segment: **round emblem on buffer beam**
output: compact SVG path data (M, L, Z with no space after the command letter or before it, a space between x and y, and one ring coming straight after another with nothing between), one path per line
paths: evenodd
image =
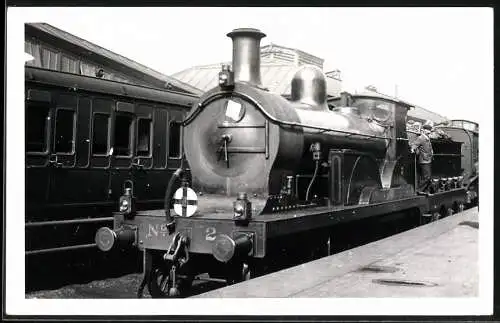
M174 194L174 200L173 198L174 206L174 212L179 216L186 217L190 217L196 212L197 208L197 196L195 192L191 188L187 187L180 187Z

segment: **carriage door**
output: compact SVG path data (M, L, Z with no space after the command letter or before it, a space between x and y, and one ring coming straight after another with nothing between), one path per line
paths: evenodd
M180 167L181 163L182 151L182 124L184 113L180 111L172 110L169 113L169 119L167 132L168 154L167 166L169 173L173 173L176 169Z
M150 172L152 167L153 127L153 109L151 106L138 104L135 108L136 119L135 130L135 141L134 139L135 153L132 162L132 168L131 170L134 183L134 195L140 200L150 199L151 183L151 177L155 175Z
M49 161L52 170L51 179L50 204L57 204L75 202L79 200L78 192L73 189L75 183L81 183L81 179L77 175L74 170L75 162L75 149L77 102L77 97L73 94L60 94L55 99L55 113L53 114L54 122L52 122L53 132L52 149Z
M111 165L110 173L111 179L111 196L114 201L118 201L119 197L123 192L123 186L126 180L133 180L132 164L134 160L134 150L136 121L135 114L135 108L133 103L116 101L112 129Z
M87 196L90 201L101 201L110 199L110 188L111 184L110 179L111 139L111 124L114 107L114 101L102 98L93 98L92 103L91 125L90 148L90 164L86 182L88 186Z
M50 169L48 166L50 147L51 119L51 93L47 91L29 89L26 91L25 114L25 131L26 167L26 203L29 213L33 210L39 210L40 205L47 203L50 181L49 182Z

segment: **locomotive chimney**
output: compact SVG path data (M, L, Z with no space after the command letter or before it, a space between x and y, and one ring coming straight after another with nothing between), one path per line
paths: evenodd
M246 82L256 86L261 86L260 61L260 40L267 35L257 29L251 28L238 28L227 34L227 36L231 38L233 42L233 57L232 57L234 76L235 81Z

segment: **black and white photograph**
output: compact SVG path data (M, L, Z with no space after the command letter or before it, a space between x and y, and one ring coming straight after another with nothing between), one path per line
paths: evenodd
M487 8L197 7L8 7L7 12L6 115L5 302L7 315L403 315L493 315L493 8ZM479 145L483 178L479 187Z

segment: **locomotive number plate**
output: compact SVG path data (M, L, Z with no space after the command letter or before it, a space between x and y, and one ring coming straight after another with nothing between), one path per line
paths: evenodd
M215 240L217 235L220 233L228 231L231 232L233 227L224 223L215 223L211 221L207 221L207 223L203 223L200 221L196 221L198 222L193 222L192 233L190 247L191 251L206 253L211 253L212 245Z
M139 247L144 248L150 248L155 249L166 250L169 246L173 238L174 234L169 235L165 220L163 217L137 217L134 219L138 222L138 237Z
M205 240L208 241L213 241L217 238L216 237L217 232L216 227L207 227L205 230Z
M253 222L245 227L237 226L232 219L228 220L213 219L190 217L192 218L186 218L180 217L178 220L178 230L186 232L190 240L189 247L190 252L206 254L212 254L212 247L218 236L222 234L232 236L234 232L244 231L253 233L257 237L255 241L254 249L259 256L264 253L264 244L260 239L264 239L264 223L257 223Z

